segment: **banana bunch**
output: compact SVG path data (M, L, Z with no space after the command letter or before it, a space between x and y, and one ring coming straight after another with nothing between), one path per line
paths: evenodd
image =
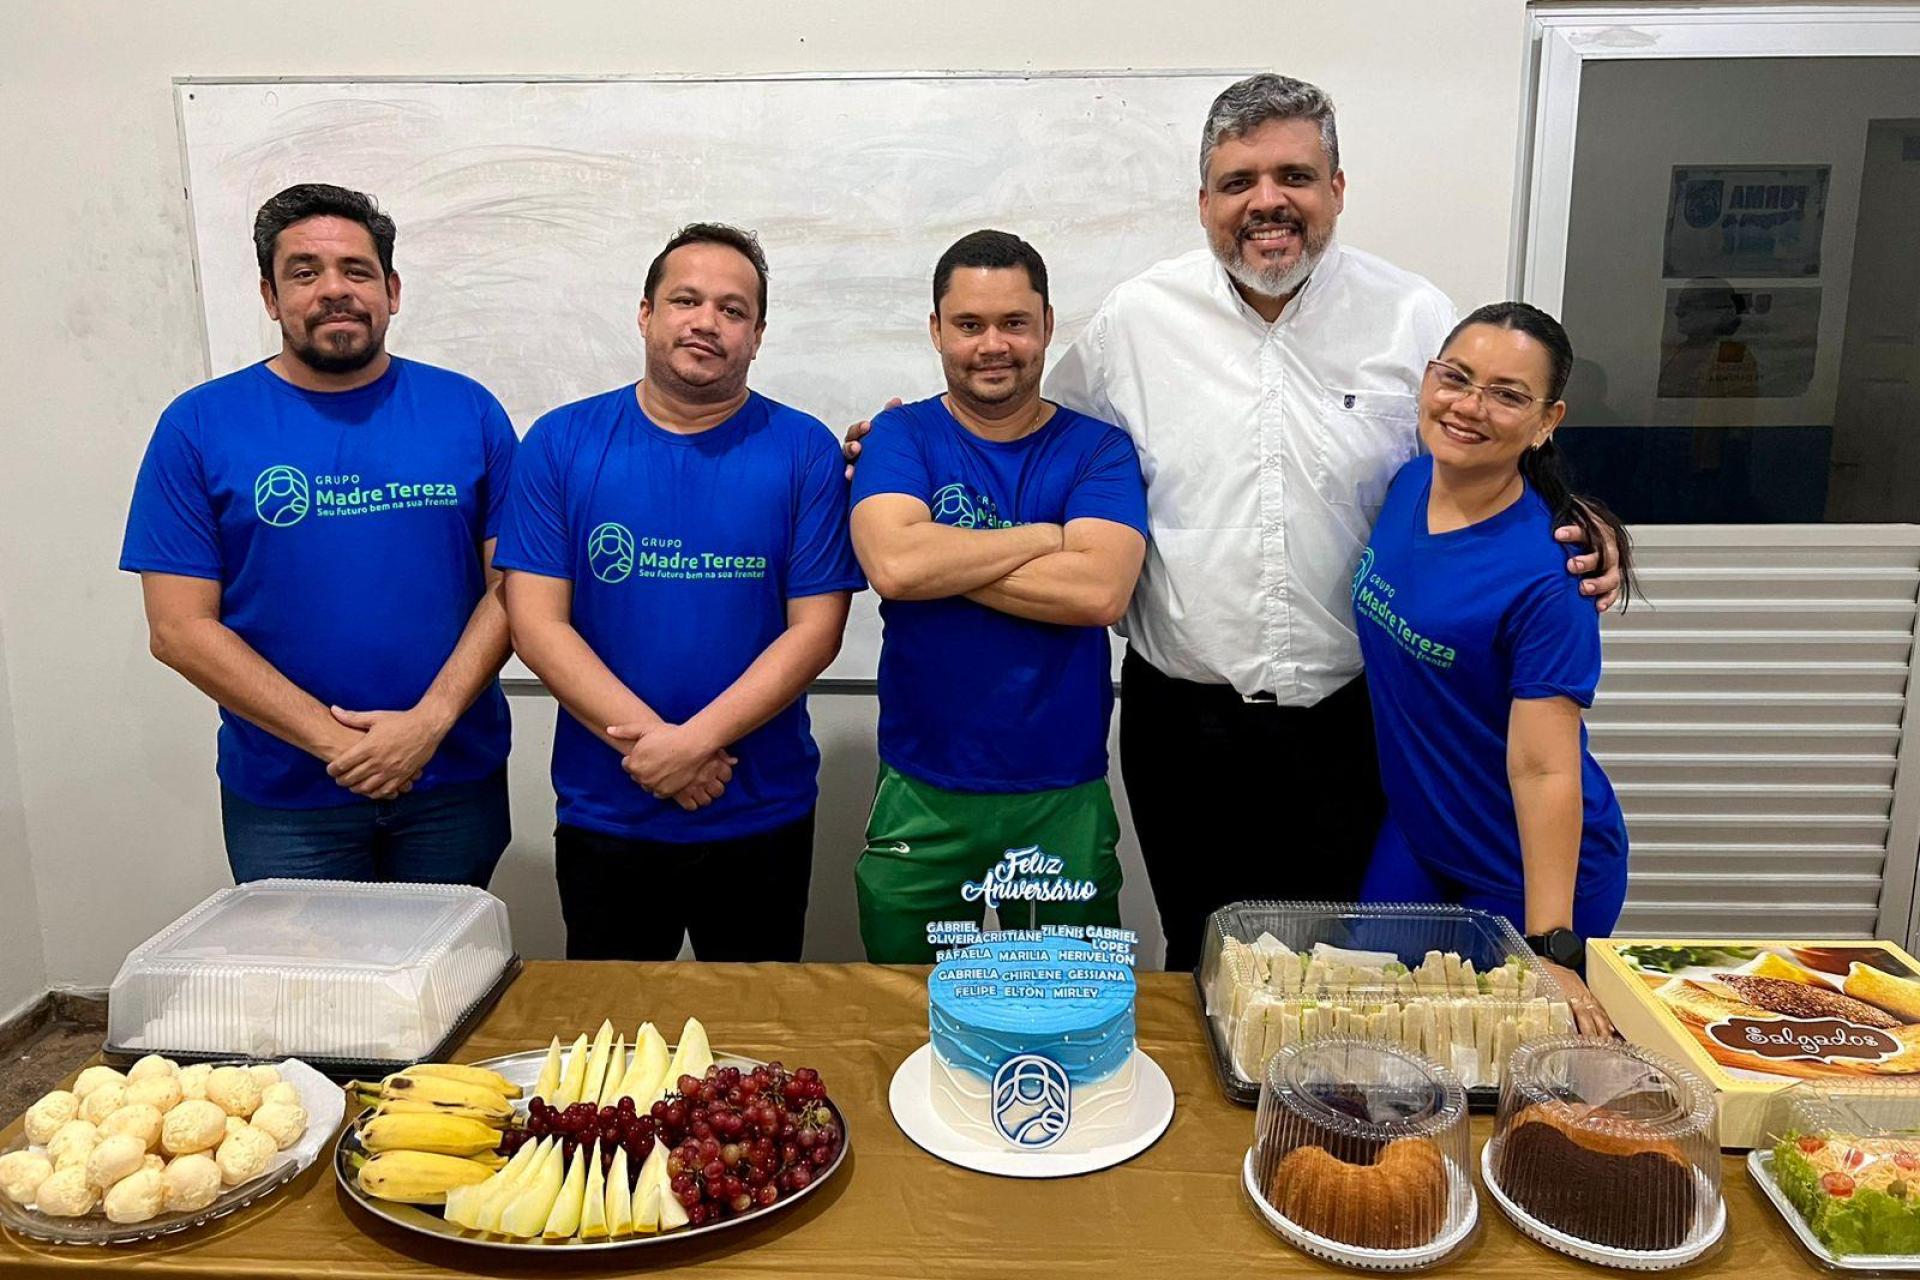
M493 1071L454 1064L424 1063L371 1084L355 1082L347 1087L358 1101L372 1108L356 1122L361 1143L370 1155L357 1170L360 1189L377 1198L420 1205L443 1205L450 1190L483 1182L507 1162L496 1153L503 1132L514 1116L512 1102L522 1091Z
M357 1170L357 1181L363 1191L376 1198L403 1203L434 1206L445 1205L449 1190L485 1182L507 1162L502 1158L459 1157L419 1151L391 1150L366 1158Z
M513 1118L512 1099L520 1097L522 1090L489 1070L452 1064L427 1064L418 1064L375 1083L353 1082L347 1086L359 1102L384 1113L405 1114L450 1115L478 1120L502 1128Z

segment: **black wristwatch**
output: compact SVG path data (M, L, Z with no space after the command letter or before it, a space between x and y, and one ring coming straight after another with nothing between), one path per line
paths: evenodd
M1525 942L1535 954L1551 962L1579 973L1583 973L1586 950L1585 940L1571 929L1556 928L1540 934L1526 935Z

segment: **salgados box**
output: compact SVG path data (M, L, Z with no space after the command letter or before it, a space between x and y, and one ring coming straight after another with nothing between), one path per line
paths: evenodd
M1722 1143L1731 1149L1764 1144L1767 1101L1776 1090L1802 1080L1906 1080L1920 1085L1920 964L1891 943L1848 941L1669 941L1611 939L1588 942L1587 983L1626 1038L1689 1063L1715 1086L1720 1101Z

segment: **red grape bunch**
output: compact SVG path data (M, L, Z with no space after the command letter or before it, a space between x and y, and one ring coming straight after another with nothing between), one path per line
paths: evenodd
M500 1153L511 1157L524 1143L549 1135L562 1135L567 1158L599 1139L603 1172L611 1167L615 1144L627 1148L629 1179L636 1182L641 1165L657 1143L664 1144L670 1188L694 1227L764 1208L802 1190L834 1162L845 1142L818 1072L804 1067L790 1073L777 1061L745 1073L734 1067L711 1066L703 1078L683 1074L672 1091L642 1115L627 1097L616 1106L597 1108L586 1102L558 1110L536 1097L530 1101L525 1129L510 1130L503 1138Z

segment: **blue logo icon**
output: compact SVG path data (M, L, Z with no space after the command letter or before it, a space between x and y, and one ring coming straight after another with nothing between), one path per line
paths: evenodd
M290 466L278 465L263 470L255 481L254 494L257 514L262 521L273 527L285 527L297 523L308 513L311 503L310 487L307 479L301 471Z
M1375 552L1369 545L1364 551L1353 577L1351 587L1352 593L1356 598L1367 579L1375 562Z
M1716 179L1706 180L1687 180L1683 189L1683 204L1685 221L1693 229L1705 229L1712 226L1720 216L1723 200L1723 181Z
M997 1071L992 1084L993 1116L996 1128L1007 1141L1022 1149L1037 1150L1053 1145L1067 1132L1071 1113L1070 1082L1064 1069L1054 1060L1038 1054L1020 1054L1006 1060Z
M935 522L964 529L977 528L979 517L964 485L956 483L943 487L934 494L931 504L931 513Z
M588 560L594 576L602 582L617 583L626 579L634 567L635 543L633 534L620 523L608 522L595 527L588 536L587 545Z

